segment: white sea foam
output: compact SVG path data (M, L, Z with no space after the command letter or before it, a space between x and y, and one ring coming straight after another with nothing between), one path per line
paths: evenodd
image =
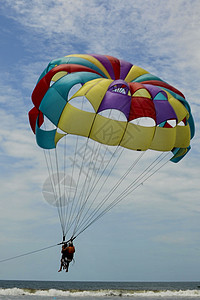
M200 290L178 290L180 291L172 290L162 290L158 291L148 290L147 291L143 290L138 291L136 290L87 290L83 291L77 290L69 291L71 290L64 290L52 289L46 290L28 289L12 288L8 288L4 289L0 288L0 296L22 296L24 295L29 296L34 295L32 296L51 297L59 297L57 296L66 297L101 297L113 296L130 297L142 297L140 298L147 297L178 297L182 298L189 297L200 297Z

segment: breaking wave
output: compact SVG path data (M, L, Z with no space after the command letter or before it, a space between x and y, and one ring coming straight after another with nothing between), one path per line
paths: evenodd
M110 289L106 290L107 289L97 290L68 290L50 289L46 290L38 289L32 289L10 288L0 288L0 295L8 296L24 296L22 295L32 296L30 295L45 297L58 297L56 296L65 297L100 297L98 298L105 297L113 296L122 297L160 297L196 297L200 297L200 290L143 290L114 290Z

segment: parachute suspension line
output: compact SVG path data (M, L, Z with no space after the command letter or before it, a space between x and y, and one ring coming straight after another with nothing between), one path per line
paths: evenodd
M158 168L147 177L144 179L142 183L140 183L130 190L129 188L129 192L128 192L122 196L123 195L118 195L120 196L116 198L109 206L106 210L102 211L101 215L97 216L99 217L94 220L95 221L101 217L115 206L131 193L135 190L143 183L152 176L165 165L169 162L167 161L165 162ZM90 225L88 226L92 225L93 221ZM161 161L164 159L159 160ZM156 163L158 164L161 162Z
M46 153L45 149L44 152L44 154L47 168L48 170L49 178L51 183L54 196L55 200L55 203L57 203L57 192L55 188L55 180L54 176L50 176L53 174L53 165L51 155L49 151ZM48 160L47 155L48 154L49 159L49 163Z
M98 219L98 215L99 212L103 206L110 198L114 192L120 185L133 169L140 160L144 154L146 152L144 152L140 154L140 156L135 159L135 160L124 174L122 175L118 181L110 190L105 196L103 199L103 200L93 211L89 216L85 222L81 224L81 227L87 227L88 229L88 224L93 223L93 218L94 220ZM118 160L114 163L116 164L118 161ZM103 209L106 210L107 208ZM109 173L108 177L110 175ZM97 214L97 217L94 216L96 216ZM118 158L119 160L119 157ZM114 166L113 167L114 169ZM111 171L112 173L112 170ZM101 213L100 214L101 216Z
M48 172L51 185L52 189L55 202L57 208L58 208L57 205L57 201L58 197L57 192L55 188L56 185L53 171L53 165L51 155L49 150L46 154L46 152L44 149L43 153L44 152L45 159ZM60 222L61 224L62 219L59 209L57 209ZM47 154L48 154L49 160L48 162Z
M68 213L69 205L68 205L70 197L70 195L66 195L66 188L65 190L67 177L66 170L66 157L67 141L66 143L67 138L65 135L64 140L64 146L63 159L63 163L64 169L63 167L64 173L64 182L63 193L63 210L64 210L63 214L63 218L64 224L63 223L64 231L63 240L64 242L66 231L66 222L67 218L66 217ZM70 179L70 187L69 192L71 191L72 179Z
M77 219L79 222L80 216L82 213L88 199L87 192L85 196L84 194L84 199L85 199L81 204L83 205L79 205L78 210L77 207L80 202L80 200L78 204L77 202L76 205L74 212L74 218L72 222L71 223L71 227L74 223L77 224ZM93 145L93 152L91 156L90 154L90 161L89 165L90 167L88 171L91 171L92 169L92 165L91 161L93 158L96 152L101 150L100 149L101 147L105 147L105 145L98 143L97 146L98 149L96 151L96 149L94 150L95 147ZM85 152L86 154L88 144L87 144L85 148ZM82 163L84 163L85 155L81 158L83 158ZM95 180L95 176L91 176L90 178ZM98 157L98 155L96 155L96 161L97 163ZM74 232L72 236L74 235L76 230L76 225L74 231ZM106 167L105 167L103 171L105 171ZM87 187L87 190L89 190L89 187ZM112 158L112 156L110 159L111 162ZM83 189L81 192L82 195L83 191ZM105 154L107 150L106 148L105 152ZM95 168L93 168L94 170L95 172ZM114 154L111 155L114 156ZM108 161L108 163L107 166L109 163ZM87 178L87 173L86 176ZM76 215L75 213L76 210ZM94 164L96 165L96 163ZM102 176L101 174L100 176ZM88 140L89 142L89 139ZM115 151L116 153L116 150ZM99 168L100 170L100 167ZM90 184L90 181L89 182ZM85 184L84 185L85 187Z
M70 209L68 207L65 218L67 222L66 223L65 230L65 234L66 236L70 229L71 228L70 223L72 211L73 211L74 201L76 197L78 185L78 181L77 180L75 192L72 199ZM76 137L76 142L74 152L74 156L72 162L72 167L70 183L70 187L72 186L72 182L74 174L76 162L77 151L78 145L79 136ZM71 195L71 189L70 191L70 197ZM70 198L69 199L70 201Z
M77 233L76 237L86 230L89 226L90 226L105 214L109 211L126 197L135 190L143 183L152 176L159 170L168 163L168 160L167 160L159 167L145 178L142 183L140 183L132 188L131 190L130 188L133 184L132 182L128 187L129 190L125 189L118 197L114 199L110 205L106 208L94 219L83 227L83 229ZM150 169L152 169L166 158L169 154L168 152L167 154L156 163L157 164ZM152 164L151 162L151 165L155 164L155 163L158 159L157 157ZM159 157L160 157L164 154L162 153ZM137 179L133 181L135 182ZM148 166L147 170L149 168ZM140 174L139 178L141 176ZM143 173L146 171L142 172Z
M124 190L121 194L110 203L108 207L101 212L102 213L95 218L97 219L92 220L84 230L87 228L100 218L106 213L109 211L126 197L139 187L139 186L152 176L165 165L168 161L166 161L158 168L147 177L144 179L142 183L138 183L139 180L134 180L128 187L128 188ZM168 152L163 159L162 157L156 164L156 161L164 154L162 153L159 157L155 159L155 160L151 165L155 164L154 165L151 169L155 168L155 166L159 164L164 159L168 156ZM135 186L135 181L137 181L138 184L136 185ZM143 174L149 167L142 173ZM131 190L130 188L133 186L133 187ZM139 178L141 176L140 174Z
M99 195L106 182L113 170L119 159L121 155L124 150L125 149L121 148L121 151L118 156L115 162L109 171L107 175L104 179L104 180L98 189L98 190L95 195L94 194L93 200L82 218L81 222L79 224L79 228L83 226L83 224L89 221L87 220L92 218L96 211L98 211L99 205L100 207L102 206L101 204L102 202L98 204L94 210L87 216L92 207ZM95 185L96 186L101 178L104 174L107 169L115 154L118 151L119 147L118 145L115 150L110 158L110 159L104 168L98 179L98 180ZM91 197L93 190L94 192L94 186L93 189L88 196L87 200ZM79 230L78 228L76 232Z
M118 197L113 200L110 204L108 208L109 210L121 201L137 188L142 184L157 171L157 170L152 173L147 177L145 178L146 175L158 164L163 160L162 158L158 161L160 162L155 162L164 154L162 153L159 157L155 159L153 163L152 163L133 181L132 182L127 188L122 191ZM142 177L143 181L141 183L141 179Z
M89 167L87 170L87 172L84 172L85 178L83 186L82 184L82 189L80 192L80 194L76 204L76 208L74 212L74 218L71 224L72 226L75 222L75 226L74 227L75 229L85 206L87 201L86 196L87 198L87 193L90 187L91 180L94 178L95 180L95 168L93 168L93 163L94 159L93 159L97 150L95 148L95 142L92 148L89 148L89 141L91 141L88 137L88 142L85 148L85 152L83 156L82 163L84 166L85 156L85 155L88 149L90 151L92 155L90 155ZM102 144L97 143L97 148L101 147ZM94 170L93 174L89 175L92 170ZM74 228L73 235L75 234L75 230ZM96 161L98 158L98 156L96 156ZM86 189L86 193L85 191Z
M55 159L56 163L57 177L58 186L58 190L59 198L58 196L57 207L59 212L60 210L61 219L60 217L62 231L63 235L64 238L65 234L64 229L64 224L63 207L62 200L61 189L60 176L59 172L59 168L57 152L56 147L55 150Z
M113 159L113 158L117 152L117 149L118 151L119 147L117 147L107 163L104 168L102 166L105 158L109 148L108 144L105 148L105 145L101 144L100 145L99 149L104 146L105 149L104 154L102 158L101 164L100 164L98 169L97 170L97 174L100 174L98 178L98 176L94 177L94 180L90 190L88 190L88 198L89 198L92 192L93 192L102 176L103 176L106 170L110 163ZM95 167L97 162L98 157L98 155L95 163Z
M80 192L76 207L76 216L74 210L74 219L72 223L72 225L75 221L74 231L73 234L75 234L76 228L79 221L82 213L87 202L87 192L89 192L90 182L91 184L92 177L95 178L98 175L93 172L93 176L92 176L89 178L90 171L92 171L92 164L93 164L95 151L94 150L95 146L95 142L92 149L92 155L90 155L90 158L89 167L87 170L87 172L85 178L84 183L82 186L81 192ZM85 149L84 155L82 160L81 169L83 168L85 158L86 148ZM89 142L89 137L88 135L87 146L88 148ZM82 102L82 110L83 108L83 100ZM96 156L96 160L97 162L97 157L99 156ZM93 168L94 171L96 169L94 168ZM96 164L95 162L95 166L96 168ZM85 192L86 189L86 194ZM96 176L94 176L95 174Z
M87 175L89 175L90 171L92 172L93 170L93 174L90 174L89 180L86 179L84 185L85 187L88 182L88 184L85 195L84 196L84 200L77 215L78 215L78 218L76 220L76 224L74 228L74 235L77 230L78 223L80 222L81 216L82 215L91 193L91 192L94 188L95 181L99 180L105 170L103 169L100 174L101 167L102 161L98 168L97 165L96 167L98 161L99 155L99 153L102 147L106 148L105 149L104 155L103 158L103 160L105 156L108 149L108 145L107 147L103 144L97 143L95 143L93 147L93 151L91 156L90 157L90 163L89 165L90 167ZM94 203L95 201L95 196L94 199L87 211L88 211ZM87 214L87 212L86 212L82 218L83 220ZM94 150L96 144L97 144L97 149ZM111 156L110 160L110 162L112 158ZM92 167L93 165L93 169ZM93 179L93 183L92 181Z
M94 198L86 212L82 218L81 222L80 220L81 216L87 203L87 202L95 188L97 184L103 175L113 157L116 153L119 147L119 145L118 145L105 168L104 167L101 173L100 172L101 168L102 163L103 164L106 153L109 147L110 146L106 145L98 143L99 144L98 148L98 152L102 147L106 148L104 154L103 158L100 165L99 166L96 171L96 164L98 160L98 155L96 155L96 159L93 170L94 170L93 174L94 175L89 178L93 178L93 182L91 186L90 187L91 180L88 181L87 179L91 168L89 168L88 173L85 179L84 189L86 189L86 194L84 195L84 199L85 199L83 204L79 211L79 216L77 219L76 224L74 228L74 235L77 230L78 224L80 222L79 226L80 228L81 224L85 219L87 215L89 210L90 210L101 190L101 188L100 188L98 193L97 194ZM122 149L121 153L118 158L105 180L102 186L104 185L117 162L123 151ZM88 166L91 166L93 161L94 161L93 156L90 156L90 165ZM88 183L87 190L86 187L86 183ZM110 118L111 112L111 111L110 111L109 116ZM118 119L119 121L120 116L119 114ZM96 151L95 152L93 151L94 155ZM100 174L101 175L99 177L99 172Z
M69 228L69 222L71 213L74 203L74 201L71 201L72 187L74 183L73 179L76 162L76 157L78 141L78 135L76 138L75 154L74 157L72 161L72 167L71 174L69 182L69 191L67 197L64 198L68 200L65 200L65 210L64 214L65 226L65 236L68 232ZM64 156L64 169L65 178L64 187L66 186L66 182L67 176L66 172L67 152L67 137L65 137ZM75 187L75 194L77 191L77 184ZM70 200L71 202L71 207L70 204ZM65 192L65 187L64 190ZM65 193L66 195L66 192Z
M68 202L68 203L65 216L66 223L65 228L65 235L66 235L68 231L68 227L70 212L72 208L71 206L69 210L69 204L70 202ZM72 161L72 168L70 182L70 186L69 201L70 201L71 191L72 182L73 178L75 165L76 157L74 154L74 159ZM76 138L75 152L76 153L77 146L78 140L78 135ZM77 187L76 188L77 190Z
M87 200L87 194L90 188L90 185L93 177L95 178L95 172L96 162L93 168L93 174L90 174L92 171L92 167L95 157L96 149L95 148L95 142L93 145L92 152L91 150L92 155L90 155L89 167L87 172L85 178L84 182L83 187L79 196L79 203L77 211L77 215L75 219L74 218L75 224L73 234L74 236L76 229L77 225L80 219L82 213L86 204ZM98 148L100 148L100 144L99 143ZM96 158L96 161L98 160ZM86 194L85 191L86 189ZM92 176L90 175L94 175ZM85 196L84 194L85 193ZM97 156L96 157L97 158Z
M99 178L96 176L97 180L96 183L94 179L93 186L91 188L90 193L88 190L88 198L90 197L93 191L96 187L99 181L104 174L111 161L112 161L114 156L115 156L117 152L120 148L120 144L116 147L114 152L110 158L110 161L109 159L108 163L105 168L103 168L102 167L103 162L104 164L104 160L108 151L110 151L109 149L109 145L100 144L102 145L100 146L104 145L102 146L106 149L105 150L103 157L99 166L97 174L98 173L100 173L101 168L102 168L102 171ZM124 148L121 148L121 153L119 153L119 158L118 156L117 160L113 166L110 173L109 174L111 173L120 157L124 150ZM109 176L107 176L102 186L105 184ZM109 114L108 118L110 118L112 113L112 109ZM95 196L97 197L101 190L101 188L100 187L98 194ZM120 113L118 116L118 122L120 118ZM97 158L99 157L97 156L96 156ZM96 167L96 162L95 165ZM116 119L117 121L117 118ZM97 163L97 160L96 161Z
M51 184L52 189L55 202L55 204L57 208L58 214L62 229L63 233L63 237L64 235L64 231L62 225L62 216L58 206L58 200L59 196L55 187L56 187L56 183L54 173L53 163L52 161L51 152L49 151L46 152L44 148L44 153L46 164L48 171L49 177ZM44 123L44 127L46 131L47 130L45 121ZM48 152L48 157L47 159L47 154ZM48 159L49 157L49 162L48 164ZM59 182L58 180L58 184L59 186ZM56 148L55 149L56 151ZM58 175L58 172L57 173Z
M163 163L160 165L160 163L170 154L168 153L163 156L165 157L162 157L165 152L163 152L158 158L157 157L151 165L150 163L150 166L146 168L146 170L141 173L140 176L129 185L126 190L121 193L117 198L117 203L124 199L126 197L151 177L164 166L168 163L168 160ZM159 167L155 169L156 166L157 166ZM158 166L159 164L160 166ZM142 182L141 180L142 178Z
M92 172L94 173L90 175L90 180L88 185L87 192L87 193L85 194L89 194L96 179L97 178L100 171L100 164L99 167L97 166L99 155L101 148L105 145L98 143L94 143L94 147L93 149L95 148L95 145L97 145L97 149L93 150L93 154L93 156L90 156L90 166L89 173L91 170L91 174ZM85 198L87 198L87 195L86 196Z
M98 154L96 155L96 159L93 170L94 170L93 175L97 175L92 177L94 178L93 183L91 189L92 190L94 186L95 180L97 179L98 181L98 174L99 174L101 169L101 165L103 162L106 155L108 149L108 145L103 144L101 143L97 143L98 150ZM103 146L105 149L104 155L100 165L99 164L99 168L97 168L97 171L96 169L96 165L98 160L99 154L100 151ZM110 118L111 114L111 112L110 110L108 118ZM88 196L90 194L90 190L88 189L87 188L88 192ZM92 165L91 161L92 157L91 155L90 160L91 165ZM102 172L103 175L104 171L104 169ZM88 198L86 195L86 199ZM100 176L101 178L101 173ZM96 172L94 171L96 170Z
M65 210L64 208L64 215L65 217L66 211L68 207L67 204L68 196L67 198L65 189L66 183L66 136L64 139L64 145L63 160L63 164L64 178L64 182L63 197L63 207L66 208ZM66 219L64 218L64 225L63 225L65 229L66 223ZM63 237L65 238L65 231Z
M72 221L73 219L74 214L76 210L76 206L78 205L74 205L75 199L76 199L77 191L79 184L81 173L81 172L83 165L83 161L85 160L82 160L81 169L79 171L78 180L77 180L75 192L73 197L72 204L70 208L69 214L67 216L66 214L67 225L65 226L65 230L66 234L67 234L71 227L73 223ZM76 163L77 150L78 144L78 139L79 141L78 135L76 139L76 144L74 153L74 157L72 170L72 174L70 188L70 193L71 195L71 191L73 176ZM81 108L83 111L84 102L84 98L82 98ZM86 146L87 146L88 142L88 139L86 142ZM85 156L85 150L84 152L84 158ZM70 202L70 198L69 196L69 200ZM86 151L86 147L85 148ZM72 237L73 239L73 236Z
M98 159L98 155L95 156L96 150L94 144L92 154L90 157L89 168L87 168L88 171L85 178L85 184L82 185L82 189L80 193L79 192L79 196L78 200L74 201L76 195L74 195L74 198L73 203L76 202L76 203L73 209L73 214L71 209L70 217L68 220L68 224L70 224L71 225L68 227L68 231L71 228L74 223L76 224L74 228L75 228L72 236L72 238L75 233L77 225L80 219L82 213L86 205L88 198L87 193L89 193L90 188L91 180L87 180L92 170L92 164L94 156L96 157L95 168L93 168L94 172L95 173L96 165L96 163ZM78 181L79 183L80 176L82 173L82 168L84 167L84 163L87 149L88 149L89 145L89 137L85 145L84 154L82 157L82 161L81 166L79 169L80 170L79 175ZM97 174L92 174L94 175L93 176L89 177L95 181L95 177L97 177ZM108 148L108 146L105 152L105 154ZM99 145L98 148L100 149ZM77 182L77 185L78 187L78 183ZM102 148L102 143L101 146Z
M17 255L13 257L8 258L1 260L0 259L0 263L8 261L19 258L26 256L31 255L35 253L36 253L52 248L57 246L61 244L57 244L49 246L39 249L28 252L18 255Z
M68 232L71 227L73 223L72 221L77 208L78 202L77 200L76 202L75 200L77 189L76 190L75 195L74 195L72 203L70 215L68 221L68 225L71 224L68 229ZM87 140L85 144L84 151L84 155L83 153L81 165L79 171L77 182L77 187L79 186L79 182L81 177L82 169L83 169L84 161L86 153L86 151L88 144L89 138L87 138ZM75 202L77 203L74 205L73 205L74 203ZM76 156L76 151L75 154ZM73 206L73 210L72 209Z

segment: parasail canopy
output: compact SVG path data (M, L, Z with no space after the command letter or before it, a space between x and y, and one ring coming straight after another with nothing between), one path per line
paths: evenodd
M105 213L127 196L138 186L159 169L162 160L161 155L175 163L180 161L190 149L190 141L194 135L194 123L189 104L181 92L164 81L143 69L128 62L106 55L99 55L73 54L51 61L40 77L32 95L33 108L29 113L30 125L36 137L37 144L44 149L49 172L49 180L43 188L43 194L50 197L54 197L61 222L63 237L71 231L71 237L77 236ZM134 179L132 171L136 166L146 150L154 150L159 157L152 161ZM121 185L124 181L128 184L122 190ZM122 171L123 167L128 160L128 166ZM128 159L134 157L133 152L137 157L132 161ZM52 157L52 150L54 154L54 163ZM128 175L132 178L130 183Z

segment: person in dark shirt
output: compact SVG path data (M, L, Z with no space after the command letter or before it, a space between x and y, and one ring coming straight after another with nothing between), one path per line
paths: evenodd
M60 269L59 268L58 272L61 272L63 268L64 269L65 269L67 273L68 271L69 266L70 262L74 259L73 258L75 252L75 248L72 241L70 241L69 244L69 246L66 242L62 247L61 253L62 253Z

